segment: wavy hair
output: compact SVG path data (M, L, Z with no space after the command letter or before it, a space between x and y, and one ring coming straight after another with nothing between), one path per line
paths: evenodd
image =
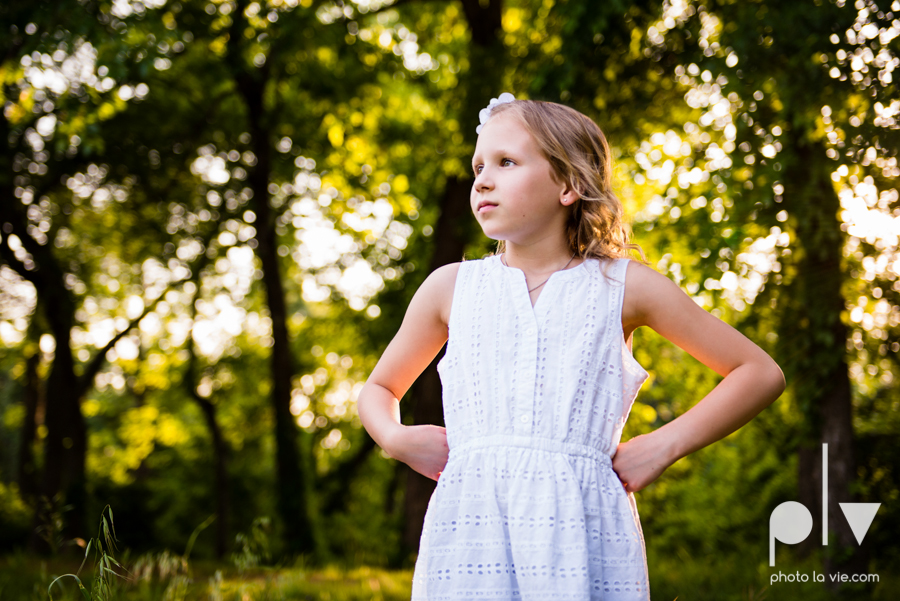
M635 250L646 264L646 258L640 246L629 242L630 230L624 220L623 205L612 189L612 158L606 137L595 122L575 109L552 102L525 100L518 100L492 107L491 118L506 112L518 118L534 139L543 155L550 163L554 177L572 187L579 196L573 207L567 226L567 238L570 251L581 258L609 259L629 257ZM506 242L500 241L497 252L504 252Z

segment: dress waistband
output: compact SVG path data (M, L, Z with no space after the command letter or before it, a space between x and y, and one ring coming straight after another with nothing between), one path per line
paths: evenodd
M450 455L465 453L473 450L496 447L516 447L540 451L587 457L591 459L611 466L612 460L610 456L602 450L592 446L546 438L517 435L506 435L498 434L468 440L450 447Z

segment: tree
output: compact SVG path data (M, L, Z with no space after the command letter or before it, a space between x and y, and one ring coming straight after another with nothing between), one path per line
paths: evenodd
M156 9L139 2L86 8L72 2L51 15L16 8L12 44L7 51L6 138L18 145L7 157L9 172L31 170L6 184L8 202L4 201L4 260L37 285L41 302L67 303L65 307L48 307L58 348L49 390L77 390L60 379L78 370L67 364L68 337L83 289L73 295L64 288L72 281L71 262L55 260L52 250L58 229L68 234L77 230L48 215L65 212L69 188L78 187L75 205L85 195L129 202L117 215L121 223L148 229L115 237L137 266L146 256L157 256L186 278L237 240L221 243L218 228L229 227L258 255L272 328L272 404L276 420L279 496L288 549L308 553L316 547L310 504L311 458L298 450L295 416L290 413L295 367L287 328L288 308L303 309L299 288L284 290L284 272L302 281L333 266L324 264L298 269L299 251L290 256L289 246L302 239L304 215L332 205L325 220L358 237L357 251L344 252L344 268L370 263L393 272L393 253L409 234L403 227L360 227L355 230L339 217L352 214L364 195L378 197L408 213L417 202L400 187L388 202L389 160L377 161L378 149L365 141L377 124L357 118L362 101L380 97L372 67L359 58L381 62L383 52L375 43L355 43L358 29L330 13L333 6L276 2L263 14L258 3L187 2ZM60 396L48 408L47 459L75 481L83 482L86 433L76 397ZM81 66L80 76L48 91L27 77L32 49L47 50L36 70ZM107 214L92 223L104 228L78 235L108 235L110 207L101 203ZM25 216L25 205L39 197L44 215ZM86 375L80 396L88 388L99 365ZM314 172L316 161L317 157L333 174ZM49 482L48 494L72 486ZM52 227L47 236L37 227L44 221ZM55 139L54 153L43 152L50 139ZM316 210L297 209L299 203L312 203ZM58 451L68 438L74 450ZM41 42L25 43L36 30ZM71 466L54 458L72 455ZM362 176L359 185L348 180L355 175ZM47 190L30 184L47 181ZM351 123L341 123L337 117L351 117ZM320 289L336 290L335 281ZM188 257L199 263L190 269ZM81 63L72 57L82 51Z
M74 245L71 234L83 219L97 216L76 208L79 203L61 201L75 184L84 184L88 194L101 190L104 200L112 197L111 191L101 185L105 172L77 148L83 138L88 148L102 143L91 137L91 125L97 122L98 114L79 106L98 90L96 77L80 68L90 61L91 45L84 45L84 36L95 35L99 29L93 16L76 3L62 3L49 12L21 4L3 7L8 27L4 45L3 80L4 118L0 120L0 131L7 146L2 154L3 174L0 178L0 222L4 223L0 252L3 262L35 288L48 332L53 336L54 357L46 384L45 423L47 430L42 461L44 467L39 492L47 500L38 506L54 512L62 499L73 506L69 524L71 536L83 534L84 482L87 435L80 403L104 363L107 352L140 320L132 321L89 359L78 362L73 356L71 333L76 323L77 298L85 292L83 281L92 272L92 258ZM119 213L121 233L126 236L129 227L137 224L127 214ZM118 109L107 101L100 110L109 116ZM46 525L48 516L38 510L37 525ZM69 174L83 169L81 180L69 179Z
M895 56L890 43L900 32L892 23L892 15L871 3L817 2L815 7L763 1L748 3L671 4L665 18L649 30L649 52L666 54L672 47L683 50L673 74L692 89L686 96L689 105L704 112L688 136L695 150L671 175L685 192L672 188L666 193L662 225L700 225L708 233L695 239L694 250L707 257L700 270L707 290L716 290L741 311L745 300L775 309L776 354L791 384L790 397L803 416L798 433L800 501L820 514L821 443L829 443L829 525L833 538L825 556L828 570L864 571L868 560L837 508L837 503L858 500L856 489L858 450L853 424L853 376L848 364L859 364L861 356L847 353L854 347L847 323L848 290L861 291L852 278L859 265L885 253L887 242L870 232L863 253L847 251L860 245L860 238L848 233L859 228L848 221L847 200L891 177L896 163L897 127L889 113L895 90L890 71ZM882 268L868 280L879 283L863 293L896 305L897 273ZM885 357L890 339L887 329L872 329L861 336L877 338L878 354ZM896 207L896 196L884 191L875 205L884 212ZM751 327L760 325L758 315L744 322ZM705 170L711 177L695 178L695 169ZM895 369L881 362L875 372ZM712 141L697 139L706 130ZM754 266L763 252L771 256ZM841 174L853 174L844 185Z

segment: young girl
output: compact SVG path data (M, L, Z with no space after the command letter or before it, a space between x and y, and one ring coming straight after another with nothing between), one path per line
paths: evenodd
M678 459L735 431L776 399L784 389L783 373L767 354L734 329L704 311L666 277L627 257L629 250L620 202L611 190L611 156L604 135L594 122L575 110L553 103L515 100L506 93L483 111L473 162L472 211L487 237L500 241L499 255L443 266L430 275L415 294L401 326L359 395L358 408L363 425L385 452L438 483L427 510L413 582L413 599L648 600L649 590L645 546L634 496ZM647 325L725 378L687 413L654 431L620 444L621 433L639 388L649 375L631 355L632 333ZM401 425L398 401L450 338L439 367L446 427Z

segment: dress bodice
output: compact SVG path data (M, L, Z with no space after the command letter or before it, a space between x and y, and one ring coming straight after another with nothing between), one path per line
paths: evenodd
M497 255L484 260L463 262L458 272L449 322L449 347L438 366L444 388L443 401L449 448L476 438L498 434L547 439L592 447L613 456L638 389L649 374L634 359L623 338L621 315L627 259L602 262L589 258L573 268L552 274L532 307L523 271L504 265Z

